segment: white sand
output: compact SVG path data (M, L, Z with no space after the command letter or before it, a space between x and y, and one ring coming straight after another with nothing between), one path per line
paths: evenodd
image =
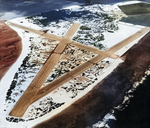
M72 103L76 101L77 99L81 97L93 88L92 86L88 87L84 92L79 95L73 100L70 98L66 98L68 94L62 90L60 89L57 94L53 94L53 92L52 91L51 96L53 96L54 100L63 101L65 102L68 101L68 103L59 108L56 109L47 114L42 117L36 119L32 121L15 123L6 121L6 118L13 107L13 105L8 107L6 112L5 110L4 112L5 104L5 100L6 94L10 86L11 82L13 79L14 75L18 69L18 68L21 64L23 60L27 55L30 52L29 47L30 46L29 37L31 36L35 37L36 35L30 33L26 33L25 35L24 31L16 28L12 28L16 30L21 37L22 39L23 46L23 50L21 55L17 61L8 71L0 82L0 100L1 104L0 109L0 127L13 128L20 128L27 127L29 128L35 125L36 124L48 119L49 118L68 106ZM123 23L120 22L119 25L119 30L113 33L104 33L105 37L108 37L102 43L106 45L109 48L114 45L121 41L143 28L143 26L136 26L131 24ZM11 21L17 23L40 30L41 28L36 25L34 25L23 18L18 18ZM109 73L123 60L117 59L111 66L103 71L103 73L97 82L99 81L109 74ZM121 52L117 52L118 55L120 55L125 52L128 48L127 48L121 50ZM58 32L55 34L58 34L63 31L65 32L66 30L59 31L55 28L53 28L53 31ZM128 46L130 47L134 44L137 43L137 40ZM29 114L28 113L27 111L24 117L25 117ZM16 102L19 98L20 97L16 97ZM38 100L35 104L35 105L38 104L39 101ZM61 98L58 98L58 97L61 93ZM27 82L26 89L29 84ZM22 21L24 23L19 23ZM125 51L122 52L122 50L123 50ZM111 59L107 59L110 60L111 62ZM78 7L77 11L79 9ZM28 112L30 109L29 107L29 109Z

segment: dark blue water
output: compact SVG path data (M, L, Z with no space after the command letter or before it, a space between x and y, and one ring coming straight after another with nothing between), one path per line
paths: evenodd
M86 4L86 1L84 0L0 0L0 19L4 20L8 20L19 17L28 16L34 15L39 13L62 8L74 5L81 5Z
M150 76L147 76L147 77L143 84L140 84L138 88L133 92L129 95L133 95L133 98L130 99L130 103L129 103L127 108L126 105L126 103L123 107L122 110L115 109L114 111L114 115L116 119L117 120L108 120L108 122L107 122L110 128L150 128ZM48 18L46 19L41 20L43 21L39 21L44 25L48 25L48 23L53 21L60 20L60 19L65 20L65 18L80 17L89 13L88 11L83 12L79 14L78 12L73 12L68 14L67 12L66 14L66 10L62 10L58 11L52 11L44 13L39 14L39 16L43 16ZM133 23L147 25L150 18L146 19L148 20L143 19L142 22L140 22L142 18L141 16L137 16L135 21L134 17L133 19ZM105 128L104 126L103 128Z
M68 6L75 5L85 5L89 3L94 4L112 4L120 2L133 1L135 0L0 0L0 19L4 20L8 20L19 17L25 16L29 16L34 15L39 13L56 9L60 9ZM150 2L150 0L141 0L139 1Z
M93 0L92 3L93 4L97 4L95 3L102 4L112 4L122 2L135 1L141 1L146 2L150 2L150 0Z
M148 76L146 80L145 80L143 84L140 84L138 88L132 94L134 97L130 99L130 102L126 108L121 111L117 110L115 110L114 114L116 118L116 120L109 120L108 123L110 127L111 128L150 128L150 76Z
M107 122L110 128L150 128L150 76L147 76L147 77L143 84L140 84L138 88L133 92L129 95L133 95L133 98L130 99L130 103L126 105L128 105L128 107L124 106L127 104L125 104L121 111L116 109L114 111L114 115L116 119L117 120L110 120ZM59 11L56 15L56 11L50 11L50 12L39 14L45 17L47 17L46 21L43 21L42 20L43 24L45 22L45 25L47 25L46 23L50 22L51 21L55 21L58 19L62 19L74 17L78 17L79 16L77 12L70 13L70 15L66 14L66 11ZM148 26L150 26L149 14L146 15L133 17L129 17L131 23L136 24ZM127 19L123 19L124 21L129 22L129 20ZM89 12L84 12L84 16L85 15ZM50 17L53 15L55 15L54 17ZM104 126L103 128L105 128Z
M115 110L114 114L116 119L117 120L109 120L108 123L110 127L111 128L150 128L150 76L148 76L145 82L138 87L132 94L134 97L130 99L130 104L129 102L128 107L125 107L122 111L120 110ZM64 0L49 0L49 3L45 0L39 0L31 2L28 2L24 3L25 0L17 0L19 1L13 0L8 0L10 1L5 0L1 0L0 3L0 19L5 19L5 20L21 16L28 16L33 14L37 14L37 13L61 8L67 5L71 5L75 4L82 5L87 3L88 2L84 0L78 1L80 0L74 0L70 1ZM124 22L128 22L141 25L150 26L150 16L149 14L142 17L142 16L131 17L123 19ZM132 1L130 0L93 0L92 3L93 4L97 3L102 4L109 4L126 1ZM65 13L61 12L64 14L56 15L58 16L54 17L53 18L49 16L49 20L51 19L55 20L61 17L64 18L65 14ZM150 2L150 0L140 0L146 2ZM52 11L52 13L56 13L56 11ZM46 20L45 23L47 22Z

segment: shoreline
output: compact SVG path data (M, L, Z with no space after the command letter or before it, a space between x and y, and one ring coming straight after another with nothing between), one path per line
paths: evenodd
M23 61L21 59L27 55L27 52L26 51L30 52L28 50L29 45L30 47L30 43L31 42L27 41L29 37L27 35L27 38L23 35L22 30L21 32L18 28L17 30L20 34L22 33L21 37L22 36L25 40L24 43L24 49L25 47L24 51L25 51L20 59L21 60L18 60L19 63L14 64L14 67L10 70L6 76L6 79L1 82L5 81L9 76L9 78L13 78L14 77L10 76L11 72L14 72L15 69L17 72L18 68L17 65L18 65L22 64L19 62ZM113 44L117 42L115 37L114 34L114 33L109 33L109 35L108 37L107 33L108 34L107 32L106 35L105 35L107 38L110 36L114 42L111 42L111 44L108 42L110 42L110 38L109 40L106 40L102 43L107 44L107 42L109 47ZM135 26L131 24L129 24L121 23L125 25L123 26L127 26L132 30L133 30L133 32L133 33L138 30L142 28L142 26ZM126 28L126 29L123 27L122 28L122 32L128 31L130 29ZM117 33L116 31L116 36L117 34L119 35L117 36L122 35L119 31ZM20 22L21 20L19 21L19 18L15 19L16 21L16 22ZM24 122L21 122L17 124L26 125L22 123ZM36 26L34 26L35 28L40 29L42 29ZM33 24L31 24L29 25L28 23L27 23L30 27L30 25L33 27ZM12 107L10 107L8 111L10 111ZM3 106L1 106L2 109L0 110L3 110ZM130 34L128 33L130 35L132 32L131 30L130 32L131 32ZM6 88L3 90L2 88L3 92ZM26 22L26 21L24 22L25 24ZM119 39L120 38L116 39L119 40ZM3 112L4 116L6 113L4 114ZM16 124L15 124L16 126L18 125ZM9 82L11 81L6 81ZM3 93L2 90L1 92ZM134 28L134 31L133 29ZM121 38L120 39L121 41ZM11 123L10 124L11 126Z

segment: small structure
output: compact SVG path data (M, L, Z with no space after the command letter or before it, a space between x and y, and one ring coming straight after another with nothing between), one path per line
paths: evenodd
M52 91L68 81L80 74L84 71L91 67L95 64L107 57L110 57L115 59L119 57L118 56L113 54L116 50L116 49L120 49L120 46L117 46L117 48L112 48L112 50L104 51L102 51L96 48L86 46L86 45L81 44L74 41L72 41L73 36L77 30L80 25L81 24L76 23L71 26L73 27L71 27L63 38L40 31L29 28L10 22L8 22L9 24L10 25L18 27L24 29L28 31L31 31L40 35L47 37L47 38L57 40L61 42L57 45L57 46L51 54L50 52L50 56L40 71L29 86L25 93L23 95L17 103L13 109L10 114L11 116L15 116L19 117L23 116L24 112L25 112L29 105L41 98ZM50 73L56 64L67 45L71 45L76 46L83 49L92 51L93 52L99 55L95 57L90 60L79 66L73 70L60 77L59 79L55 80L41 89L40 89L43 84ZM121 47L125 45L121 44L123 45Z
M96 48L87 46L74 41L72 39L80 24L77 23L73 24L64 37L57 36L37 30L20 25L12 22L8 22L9 25L35 33L50 39L59 41L57 47L51 52L49 57L37 75L28 87L25 92L16 104L10 113L10 116L18 117L22 117L29 106L33 103L54 90L70 80L74 78L83 72L107 57L119 60L120 64L118 62L114 64L111 68L104 73L102 77L98 82L93 84L91 88L87 92L87 90L76 98L68 102L64 105L60 107L49 115L44 119L39 118L39 122L35 121L32 122L34 127L43 127L45 128L50 127L54 128L63 127L84 127L93 123L100 118L101 118L109 111L111 107L116 105L121 102L123 97L119 95L128 91L135 81L139 80L144 73L150 63L149 57L150 55L149 50L150 46L149 41L149 35L150 28L146 27L135 33L106 51L102 51ZM80 65L53 81L43 87L42 86L49 74L53 69L58 60L65 49L69 45L92 52L97 55L86 62ZM114 53L126 46L135 40L139 38L146 34L148 35L141 39L137 45L129 47L129 51L126 50L122 52L120 57Z

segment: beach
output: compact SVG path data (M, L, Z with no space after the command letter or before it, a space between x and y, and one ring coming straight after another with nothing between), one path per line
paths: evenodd
M19 24L28 26L38 30L48 30L48 34L49 33L59 36L63 36L72 23L75 22L81 23L81 27L78 32L74 39L75 40L89 46L93 46L104 50L108 49L117 43L145 27L145 26L136 25L128 23L121 22L116 18L118 14L116 15L110 15L107 13L113 12L112 10L118 11L115 6L109 5L103 5L104 12L103 14L99 8L99 5L93 5L81 6L84 2L82 3L73 1L73 2L66 1L62 4L68 4L67 6L61 5L54 8L50 8L53 10L43 9L47 12L41 12L42 10L35 12L31 9L28 13L18 13L19 15L15 11L15 16L9 17L12 13L1 14L1 17L5 20L13 19L10 21ZM18 60L13 66L7 73L0 83L1 87L1 97L0 102L4 103L1 107L1 127L8 127L12 126L17 128L18 127L28 127L35 126L36 122L43 117L48 117L38 108L41 108L41 105L48 115L50 111L54 104L60 107L64 105L67 100L71 100L73 98L78 97L78 93L82 92L86 87L78 86L75 88L68 86L70 84L65 85L57 90L60 93L54 94L55 91L48 96L37 102L29 107L23 118L18 118L10 117L9 113L18 99L19 99L29 84L35 76L47 58L48 56L43 54L42 51L46 53L50 49L44 46L50 45L48 40L42 39L47 43L41 43L41 38L34 34L29 33L26 31L13 27L11 28L15 29L23 39L23 50L21 56ZM124 128L127 124L119 125L118 126L117 122L122 121L129 121L120 117L121 114L118 108L113 110L117 113L109 113L101 120L97 124L93 124L93 128L97 127L101 128L110 125L110 128L114 128L114 126L120 128ZM111 59L106 59L98 70L94 67L91 69L100 75L102 71L101 68L106 68L115 61ZM77 58L83 51L77 50L79 49L74 49ZM54 72L54 76L52 73L47 81L53 80L56 75ZM92 81L92 79L96 79L92 74L88 76L91 80L88 84L90 85ZM31 2L26 2L23 6L27 5L28 6L36 4ZM94 54L89 53L84 57L87 58L94 56ZM148 126L148 121L147 124L145 122L145 128ZM6 12L12 12L9 10L3 10ZM47 106L47 102L53 103ZM135 44L137 40L130 46L130 47ZM119 56L122 51L121 52L117 51ZM65 95L61 97L61 98L57 95ZM130 120L129 124L132 124L132 120ZM23 17L19 19L15 17ZM55 46L56 41L53 45L54 48ZM88 74L88 69L85 74ZM26 10L25 6L23 10ZM9 81L5 80L9 78ZM73 82L77 82L75 79ZM87 85L87 91L89 89ZM9 24L9 20L7 23ZM148 76L148 74L144 78ZM53 111L55 111L56 107ZM28 16L24 17L21 16ZM133 125L129 126L132 127ZM77 59L80 60L80 58ZM72 90L75 89L75 91ZM129 116L126 117L129 118Z

